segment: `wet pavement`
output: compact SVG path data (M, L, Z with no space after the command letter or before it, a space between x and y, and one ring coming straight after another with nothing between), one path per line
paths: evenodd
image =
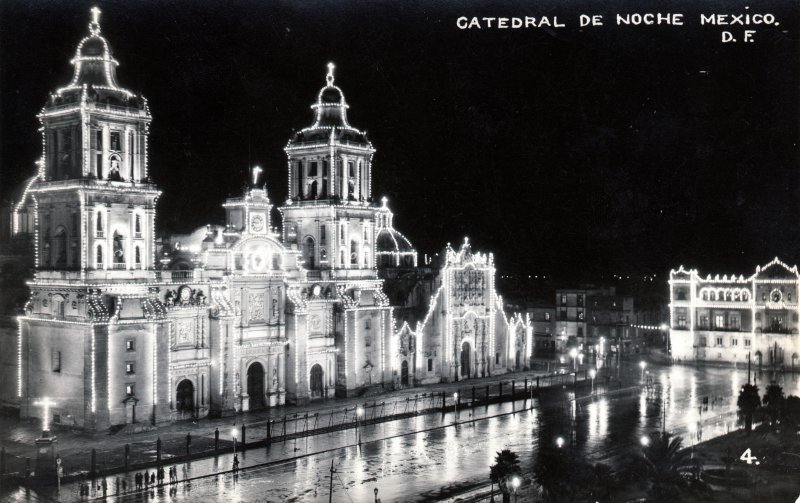
M579 387L577 401L572 386L556 388L535 401L523 400L459 411L457 426L454 411L348 429L240 452L240 471L236 477L231 472L233 454L228 454L178 465L179 484L117 496L116 476L107 478L108 501L142 502L227 501L233 503L245 501L328 501L331 461L334 467L333 501L373 501L376 487L382 501L431 501L488 482L488 469L497 450L510 449L520 454L525 474L530 472L539 445L564 438L564 448L574 448L590 458L617 466L637 451L642 434L663 428L684 438L685 447L736 429L735 398L741 385L747 380L747 371L721 367L651 366L646 376L631 362L622 374L630 376L620 389L597 386L598 395L590 396L590 389ZM42 501L55 496L54 487L38 490L19 489L8 496L8 501ZM798 375L777 376L786 394L800 394ZM81 500L77 483L62 486L62 501ZM758 383L763 394L765 381L771 376L763 375ZM126 478L130 491L133 473L119 477ZM93 491L91 497L102 496L102 491ZM703 398L708 396L708 407L704 407Z

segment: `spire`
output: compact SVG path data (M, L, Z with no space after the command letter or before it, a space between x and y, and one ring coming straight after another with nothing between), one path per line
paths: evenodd
M333 87L334 81L334 71L335 67L334 63L330 62L327 64L328 72L328 73L326 77L327 86L329 87Z

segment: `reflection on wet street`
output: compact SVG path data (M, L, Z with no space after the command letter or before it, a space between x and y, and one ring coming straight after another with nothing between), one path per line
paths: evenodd
M207 476L231 469L232 455L224 455L177 466L180 479L196 477L189 482L114 498L116 477L108 477L109 501L227 501L328 501L331 460L334 468L334 501L372 501L377 487L382 501L425 501L449 487L467 487L488 480L489 467L497 450L510 449L518 453L529 474L538 445L563 437L566 448L574 448L590 458L617 465L638 448L638 439L645 433L663 428L684 438L685 447L736 429L736 395L747 378L747 370L709 367L700 369L689 366L650 366L647 374L632 367L621 372L633 380L607 388L599 379L596 387L603 395L591 397L589 389L579 388L577 401L572 387L556 388L539 402L521 401L459 411L457 427L454 411L361 427L362 446L357 446L358 431L351 429L250 450L239 454L242 469L236 479L229 473ZM786 394L800 394L797 375L776 376ZM10 501L40 501L35 491L21 489L12 494ZM62 487L62 501L78 500L77 483ZM758 381L761 393L771 376L764 374ZM254 465L280 460L267 466ZM132 474L126 475L130 489Z

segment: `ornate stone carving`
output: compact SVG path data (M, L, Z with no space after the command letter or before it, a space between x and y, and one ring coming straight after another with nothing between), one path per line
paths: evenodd
M252 321L261 320L265 319L264 313L265 308L265 304L264 293L254 293L248 295L248 303L249 319Z

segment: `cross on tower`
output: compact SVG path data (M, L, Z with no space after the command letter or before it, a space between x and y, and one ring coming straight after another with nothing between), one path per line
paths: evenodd
M331 61L327 65L328 69L328 73L326 78L327 84L328 86L332 86L334 81L334 77L333 73L335 66Z
M100 30L99 19L101 12L99 8L95 6L91 9L92 19L90 26L90 28L93 34L97 34Z
M262 168L260 166L256 166L252 168L253 180L253 186L256 186L259 174L262 172Z
M46 397L44 398L34 401L33 405L40 406L44 408L43 421L43 435L49 431L49 414L50 406L54 406L57 404Z

